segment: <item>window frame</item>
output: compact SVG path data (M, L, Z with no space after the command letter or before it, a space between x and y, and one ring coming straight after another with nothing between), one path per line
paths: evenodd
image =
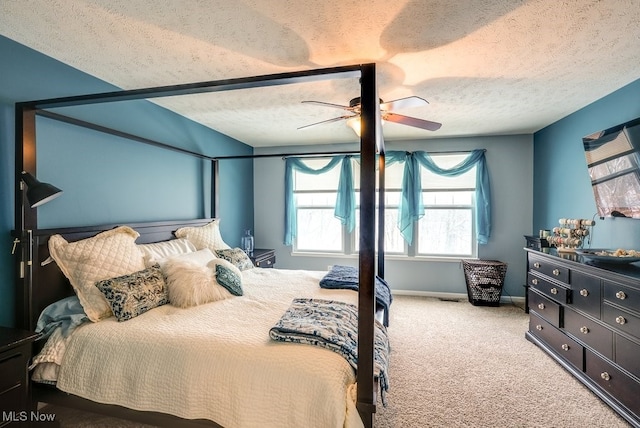
M425 260L458 260L468 258L476 258L478 254L478 243L476 233L477 202L475 196L476 187L470 188L444 188L440 187L427 189L423 186L421 190L423 195L427 192L471 192L471 203L467 205L436 205L424 203L425 212L430 209L445 209L468 210L471 215L471 253L462 255L442 253L419 253L420 223L424 217L412 223L413 231L413 241L410 245L403 239L403 252L390 252L386 249L384 254L386 258ZM298 236L300 232L300 225L298 222L298 234L294 237L292 245L292 255L312 255L332 257L353 257L358 255L357 246L359 215L356 214L356 227L352 232L348 231L346 225L340 224L341 232L342 250L298 249ZM304 205L297 205L297 194L331 193L337 196L337 188L333 190L324 189L316 190L296 190L296 175L305 173L295 170L294 175L293 195L296 200L296 219L299 209L335 209L335 202L331 205L322 206ZM356 195L356 213L360 211L358 181L355 172L358 166L354 165L354 184ZM391 205L385 197L385 212L388 208L399 210L399 203ZM400 188L385 188L385 194L401 192ZM430 155L436 163L439 156L446 156L447 154L434 153ZM378 252L377 247L378 219L376 215L376 255ZM385 222L385 227L393 227L397 231L397 225ZM376 211L378 208L379 192L376 188ZM386 167L398 165L404 167L404 163L400 162ZM357 160L352 158L352 162L357 165ZM467 157L472 151L459 153L465 153ZM475 171L475 167L470 171L465 174ZM477 185L476 178L473 182ZM420 170L425 168L420 166Z

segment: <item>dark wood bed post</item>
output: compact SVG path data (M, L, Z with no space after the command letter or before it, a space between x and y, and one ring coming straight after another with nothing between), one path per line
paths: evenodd
M32 231L37 228L37 208L31 208L25 200L26 196L22 179L22 171L27 171L37 177L36 168L36 110L32 105L24 103L16 103L15 108L15 196L14 239L19 241L19 245L16 245L16 255L19 259L15 264L16 268L14 272L16 288L15 296L16 306L15 320L18 328L31 329L32 295L32 280L33 240Z
M377 92L375 64L366 64L361 67L361 102L362 132L361 138L360 219L359 285L358 356L374 356L375 301L374 284L375 276L375 204L376 178L375 167L377 147L383 153L382 141L379 137L380 116L379 101ZM374 376L374 363L373 358L358 358L357 386L357 407L366 428L373 427L376 409L376 396Z
M210 218L217 218L218 214L217 210L219 206L219 160L215 159L211 159L211 188L210 192L211 202L211 209Z
M378 253L377 274L380 278L384 279L385 274L384 270L385 266L385 216L385 163L386 159L384 149L379 152L378 173L378 209L377 213L378 217L378 226L377 230L378 234ZM385 320L388 315L387 311L385 311Z

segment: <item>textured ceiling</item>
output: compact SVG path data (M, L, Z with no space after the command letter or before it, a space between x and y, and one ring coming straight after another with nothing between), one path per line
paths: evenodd
M531 133L640 78L640 0L393 0L1 0L0 5L0 34L124 89L206 81L369 62L378 63L379 95L386 101L417 94L431 102L428 106L403 109L397 113L443 123L435 132L389 123L383 127L386 140L459 136ZM161 105L253 146L353 142L356 135L341 121L298 130L301 126L343 115L343 110L300 103L304 100L315 100L344 105L359 94L358 82L350 79L153 100Z

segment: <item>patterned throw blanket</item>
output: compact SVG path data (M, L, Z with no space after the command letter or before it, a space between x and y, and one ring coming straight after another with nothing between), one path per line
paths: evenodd
M331 350L343 356L356 371L358 363L358 337L357 333L358 319L357 306L337 301L320 299L296 298L277 323L270 330L270 337L277 341L307 344L318 346ZM388 372L389 345L386 328L376 320L374 347L374 374L379 380L382 403L386 405L385 393L389 388Z
M359 275L358 268L352 266L334 265L331 269L320 281L320 287L330 289L349 289L358 291L359 287ZM392 297L389 285L384 279L376 276L375 281L375 292L377 304L385 309L385 314L388 314L390 306L392 302ZM389 325L386 321L384 325Z

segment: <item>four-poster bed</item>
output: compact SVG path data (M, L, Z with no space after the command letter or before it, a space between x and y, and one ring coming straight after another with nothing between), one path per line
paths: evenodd
M378 209L381 214L384 210L384 146L380 130L380 113L374 64L358 65L254 77L97 94L20 103L16 104L16 165L15 234L21 245L20 256L16 263L17 305L18 327L34 330L40 312L49 304L74 293L65 277L55 263L43 264L49 255L48 240L54 234L62 236L70 242L81 240L113 228L118 225L38 230L37 211L27 205L20 181L21 172L26 171L36 175L36 116L41 116L144 143L179 151L211 161L211 187L212 191L210 217L215 218L218 211L218 164L224 157L207 156L58 114L47 110L51 108L133 100L289 84L323 79L353 77L360 78L362 108L361 112L362 126L360 153L361 168L360 187L360 246L358 266L358 291L355 302L358 308L357 327L358 333L357 410L365 426L373 426L377 402L374 351L376 312L374 283L376 276L384 277L384 221L384 215L379 215L379 250L377 265L375 260L376 176L376 156L379 158L379 176L380 184ZM140 412L116 406L106 406L40 385L33 384L34 401L58 403L70 406L80 406L90 410L115 412L129 419L141 419L158 424L194 422L155 412ZM175 221L140 223L132 226L140 235L136 243L162 242L175 238L174 233L180 227L199 227L208 224L212 219L203 218L189 221Z

